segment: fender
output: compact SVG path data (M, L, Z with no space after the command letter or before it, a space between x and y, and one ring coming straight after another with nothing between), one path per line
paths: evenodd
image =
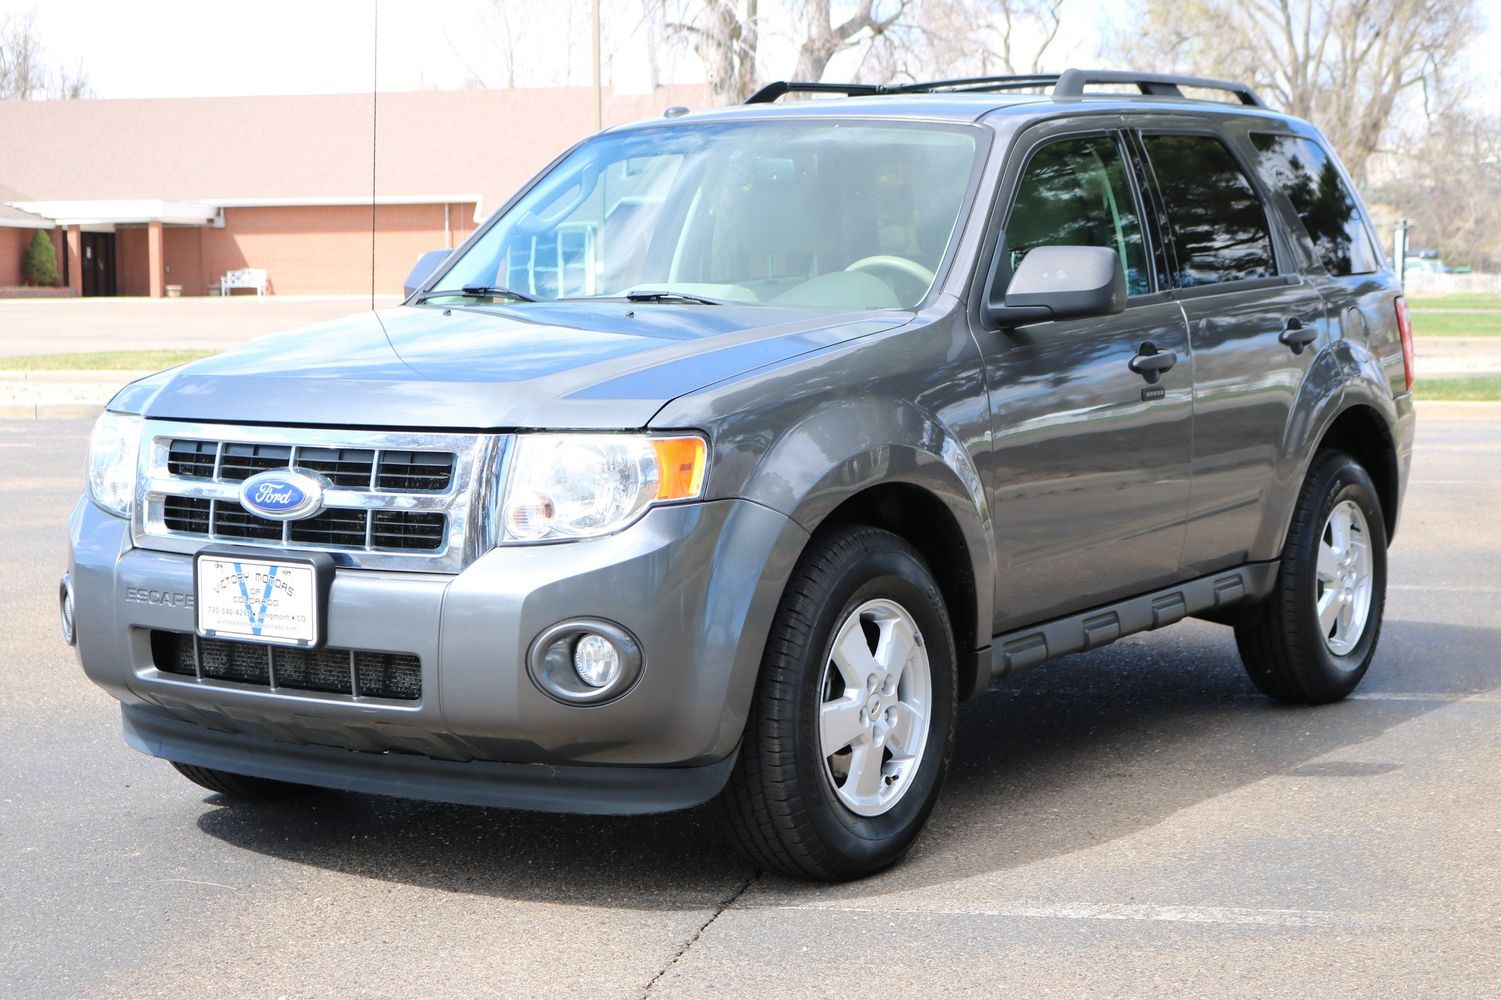
M995 560L990 510L980 474L969 452L954 433L930 413L908 401L887 396L869 396L864 398L832 400L815 407L775 442L745 484L743 496L784 513L810 533L841 504L870 488L901 483L922 489L940 500L958 525L970 557L975 589L975 622L989 622L994 598Z
M1301 385L1284 430L1276 479L1269 490L1265 517L1251 556L1255 559L1275 559L1282 549L1296 500L1319 444L1342 414L1361 405L1379 414L1385 429L1385 448L1396 449L1398 414L1381 362L1363 343L1339 338L1323 350L1310 367Z

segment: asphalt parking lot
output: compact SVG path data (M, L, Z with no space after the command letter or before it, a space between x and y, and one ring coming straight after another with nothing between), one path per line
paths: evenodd
M1501 526L1501 405L1423 404L1414 473L1391 561L1387 621L1374 667L1354 699L1322 709L1280 707L1258 696L1242 675L1228 629L1191 621L1012 679L964 709L951 781L927 832L905 865L859 884L805 886L750 870L721 842L709 810L631 820L528 815L326 792L270 806L231 805L122 744L114 701L88 684L56 632L55 597L69 510L80 488L87 422L1 421L0 634L0 729L7 757L0 789L0 994L11 997L772 996L1501 996Z

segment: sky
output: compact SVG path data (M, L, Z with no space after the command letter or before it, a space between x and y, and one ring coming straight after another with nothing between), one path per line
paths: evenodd
M372 31L377 0L254 0L236 3L201 0L0 0L0 17L31 11L51 63L84 67L95 97L116 98L363 92L372 86ZM477 79L490 86L503 85L497 24L489 0L379 0L378 86L384 91L463 87ZM560 49L558 25L527 25L522 47L533 58L531 76L540 83L590 83L587 32L581 28L573 36L586 40L565 52ZM642 0L601 0L616 21L636 29L630 37L607 40L607 80L622 90L642 92L651 80L640 26ZM1127 8L1124 3L1074 0L1048 64L1059 66L1092 62L1096 24L1119 23ZM1477 51L1501 51L1501 0L1480 0L1490 26ZM660 75L687 83L697 70L690 59L658 69ZM769 37L763 46L777 63L791 59L777 52L790 42ZM1499 75L1481 90L1488 99L1501 92ZM556 2L555 10L575 9L582 16L588 5ZM825 76L831 80L849 72L836 62Z

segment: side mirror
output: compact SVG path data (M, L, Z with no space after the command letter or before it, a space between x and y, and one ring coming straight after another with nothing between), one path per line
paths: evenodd
M408 298L419 288L424 284L451 252L450 250L434 250L422 253L406 278L403 287L403 297Z
M1003 295L996 296L993 289L984 309L988 325L1007 328L1045 321L1119 314L1126 306L1126 291L1124 271L1116 251L1108 248L1080 246L1040 246L1031 250L1023 257Z

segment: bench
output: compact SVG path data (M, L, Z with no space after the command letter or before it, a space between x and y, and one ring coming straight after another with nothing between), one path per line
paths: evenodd
M249 268L242 268L227 272L220 278L220 293L222 298L230 295L232 290L239 288L254 289L259 297L267 294L267 271L263 269Z

